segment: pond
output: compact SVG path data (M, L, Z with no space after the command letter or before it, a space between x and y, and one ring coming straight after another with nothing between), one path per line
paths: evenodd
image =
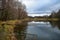
M56 21L58 22L50 21L33 21L29 22L23 22L20 24L13 25L9 25L5 24L6 25L0 25L0 40L60 40L60 22Z

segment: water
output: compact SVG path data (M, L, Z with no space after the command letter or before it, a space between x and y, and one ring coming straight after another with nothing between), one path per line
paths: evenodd
M60 40L60 31L58 27L53 28L51 24L49 23L51 22L37 22L31 21L33 22L28 22L27 33L34 34L36 34L38 36L38 40Z
M0 40L60 40L60 22L56 21L58 22L48 21L38 21L34 22L36 21L32 21L30 22L23 22L20 24L13 25L9 25L5 24L6 25L0 25Z

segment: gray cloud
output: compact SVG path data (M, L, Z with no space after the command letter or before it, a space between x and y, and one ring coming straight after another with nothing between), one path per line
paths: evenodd
M53 11L56 11L60 9L60 0L22 0L24 4L25 4L27 8L27 12L32 14L33 13L38 14L36 13L41 14L49 14Z

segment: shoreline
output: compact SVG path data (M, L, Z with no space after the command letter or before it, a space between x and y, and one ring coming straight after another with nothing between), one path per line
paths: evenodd
M4 21L0 21L0 24L19 24L25 21L27 22L30 21L59 21L59 19L57 18L32 18L34 19L30 18L25 18L27 19L17 20L12 20Z

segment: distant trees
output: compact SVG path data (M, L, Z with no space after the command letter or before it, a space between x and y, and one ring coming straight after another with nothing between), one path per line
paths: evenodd
M60 10L57 12L55 17L60 18Z
M50 18L59 18L60 20L60 9L58 12L54 12L54 10L49 17Z
M4 4L5 6L4 6L5 8L3 8L3 10L1 9L2 12L0 12L0 20L15 20L15 19L22 19L24 18L27 17L26 6L20 2L14 0L5 0L4 2L5 2L5 4L4 3L2 5ZM3 2L3 1L2 1Z

